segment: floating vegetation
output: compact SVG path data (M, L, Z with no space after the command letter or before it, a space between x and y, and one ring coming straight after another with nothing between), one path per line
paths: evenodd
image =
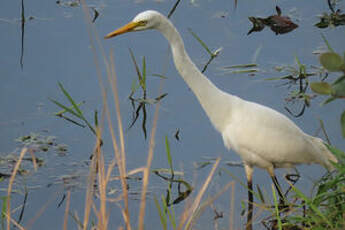
M57 0L56 3L57 5L65 7L79 7L80 5L80 0L68 0L70 1Z
M179 137L180 133L180 129L178 128L175 133L174 136L177 141L180 141L180 135Z
M266 18L254 17L249 17L249 20L253 23L253 27L252 28L247 34L248 35L252 33L253 32L258 32L263 30L266 26L270 28L272 31L276 33L276 35L280 34L284 34L292 31L298 27L298 25L291 21L291 19L287 16L282 16L281 14L281 10L277 5L276 7L277 15L272 15Z
M324 14L320 16L320 22L316 23L315 26L322 29L324 28L331 27L335 27L343 25L345 25L345 14L342 14L340 9L335 10L334 8L336 3L334 0L332 4L331 1L332 0L328 0L328 5L331 12L330 14L324 13Z
M72 8L79 7L80 5L80 0L71 0L69 1L57 0L56 3L58 6L63 7L67 7ZM96 7L90 6L87 7L92 11L93 14L92 23L94 23L100 14Z
M222 67L226 72L228 74L246 74L255 75L253 74L259 71L259 69L255 67L258 67L258 65L254 63L251 63L247 64L243 64L228 66Z
M174 171L171 154L170 151L170 146L167 135L165 138L166 149L166 153L168 162L170 168L168 169L159 169L153 170L153 174L154 173L158 176L166 181L168 181L168 189L166 190L166 194L163 205L164 204L168 207L174 204L178 204L179 203L187 198L193 190L193 188L188 182L184 180L180 177L176 179L175 176L178 175L183 176L183 172L178 172ZM178 192L177 198L173 198L172 189L173 184L177 184ZM182 184L185 188L185 190L180 189ZM169 174L169 176L162 175L164 174ZM156 207L157 205L157 201L156 201Z
M209 60L207 62L204 66L201 72L204 73L206 70L208 66L212 61L212 60L218 56L222 49L222 47L221 47L217 49L213 52L209 49L205 42L200 39L196 33L195 33L189 28L188 30L192 35L201 45L207 52L210 56Z
M14 140L22 146L22 147L26 147L36 152L46 152L55 146L56 147L57 145L55 136L44 136L38 133L30 133L29 135L25 135L17 138Z
M59 156L65 156L68 150L65 144L58 143L55 136L47 136L40 133L31 133L28 135L20 136L14 140L20 145L18 147L21 149L26 148L30 154L28 157L23 157L21 166L16 173L21 176L29 174L33 169L36 170L45 164L45 158L47 153L50 152L57 154ZM7 153L1 154L0 159L0 180L5 179L11 177L14 166L18 161L19 158L17 152L19 151L16 149L11 153L5 154Z
M345 99L345 61L343 57L333 51L333 49L329 49L329 51L322 54L319 56L320 64L329 72L335 72L340 73L339 77L331 83L325 82L327 81L312 82L310 86L311 90L318 94L322 95L326 95L329 97L321 104L323 105L327 104L337 99ZM342 134L345 139L345 109L340 116L340 121Z
M297 86L297 89L294 89L289 92L289 96L285 98L286 102L293 104L297 102L302 102L302 107L297 113L293 112L289 107L285 106L286 111L290 113L293 117L299 117L303 115L306 108L310 106L311 98L312 100L315 96L314 94L306 93L309 88L309 78L313 76L318 76L322 77L325 73L321 68L315 67L317 71L311 72L308 70L306 65L301 63L297 56L295 59L296 61L297 67L293 66L278 66L274 69L279 72L285 71L289 73L281 77L266 78L265 80L281 80L288 81L282 85L286 85L290 88L293 86Z
M341 14L341 11L339 10L335 11L337 12L333 12L329 14L325 13L321 16L320 17L320 22L316 23L315 26L322 29L330 26L333 27L341 26L345 25L345 14Z
M166 96L167 96L167 93L164 93L155 98L147 98L147 88L146 79L147 75L146 70L146 62L145 57L143 57L142 62L142 68L141 72L140 69L138 65L132 50L130 49L129 49L131 57L137 74L139 85L140 86L138 86L136 81L134 80L132 85L131 92L128 98L131 102L131 103L133 110L132 121L129 127L129 129L133 127L142 112L142 130L144 134L145 139L147 138L147 134L146 121L147 117L146 104L150 105L158 103L162 99ZM133 97L139 87L142 89L142 97L140 98L135 98ZM164 79L167 78L163 76L158 74L153 75ZM138 103L138 106L136 106L136 103Z

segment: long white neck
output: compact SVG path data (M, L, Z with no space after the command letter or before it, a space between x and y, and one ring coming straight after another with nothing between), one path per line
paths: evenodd
M232 105L237 98L237 97L226 93L217 88L210 80L203 75L191 60L185 50L183 41L179 33L170 21L166 18L163 15L160 24L156 29L161 32L169 42L172 52L174 62L177 69L181 76L196 96L199 102L206 113L217 130L221 132L225 122L229 122L229 120L224 119L224 117L231 118L231 109Z

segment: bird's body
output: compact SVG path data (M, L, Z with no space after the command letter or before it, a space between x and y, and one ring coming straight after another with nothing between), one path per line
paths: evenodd
M250 166L255 166L269 170L273 170L273 168L281 168L292 167L297 164L306 163L318 163L331 170L332 166L329 160L337 161L324 145L321 139L310 136L306 134L284 115L274 110L256 103L250 102L244 100L238 99L238 104L237 109L232 112L230 121L222 132L224 143L227 148L231 148L238 152L244 162Z
M163 15L155 11L149 10L139 14L128 24L123 27L109 34L104 38L109 38L127 32L144 30L149 29L155 29L162 33L169 42L172 52L173 59L176 67L181 76L194 93L213 125L222 135L225 146L229 149L232 149L240 155L244 163L248 181L249 189L251 185L253 166L265 169L269 172L273 180L274 174L274 168L288 167L292 167L297 164L306 163L318 163L329 169L333 168L331 161L337 162L337 160L323 143L321 139L306 134L284 115L268 107L252 102L244 100L234 95L224 92L214 85L206 76L202 74L191 60L185 50L183 41L179 33L170 21Z

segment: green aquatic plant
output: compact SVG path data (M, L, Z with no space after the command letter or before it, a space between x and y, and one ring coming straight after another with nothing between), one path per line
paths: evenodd
M328 52L323 52L319 57L320 64L326 69L327 73L327 79L331 78L328 74L334 73L339 74L336 79L331 82L325 81L326 79L319 81L312 82L310 85L311 90L316 93L320 95L324 95L329 97L321 104L323 105L327 104L337 99L345 99L345 52L343 57L334 51L329 44L324 35L323 38L328 48ZM345 109L340 116L340 121L342 134L345 139Z
M142 113L142 125L141 125L145 140L147 137L147 131L146 124L147 116L146 105L151 105L156 104L168 94L164 93L157 97L152 99L147 97L147 75L146 60L144 56L142 59L142 67L141 72L138 65L133 52L131 49L129 49L130 55L135 68L138 79L138 84L135 79L132 83L131 92L128 98L131 102L132 107L133 111L132 120L131 124L129 125L129 129L133 127L137 120ZM142 97L134 98L134 95L140 87L142 91ZM165 79L165 77L158 74L152 76L157 76L161 78Z

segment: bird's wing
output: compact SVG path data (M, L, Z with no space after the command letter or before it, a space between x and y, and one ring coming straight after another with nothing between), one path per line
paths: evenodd
M311 150L310 144L308 139L309 137L290 120L284 115L274 110L256 103L244 101L242 106L232 113L232 121L223 132L223 139L227 147L231 147L241 156L243 160L257 166L262 167L256 163L262 161L262 166L265 163L272 164L276 167L286 167L282 165L292 165L302 163L310 163L317 162L314 155Z

